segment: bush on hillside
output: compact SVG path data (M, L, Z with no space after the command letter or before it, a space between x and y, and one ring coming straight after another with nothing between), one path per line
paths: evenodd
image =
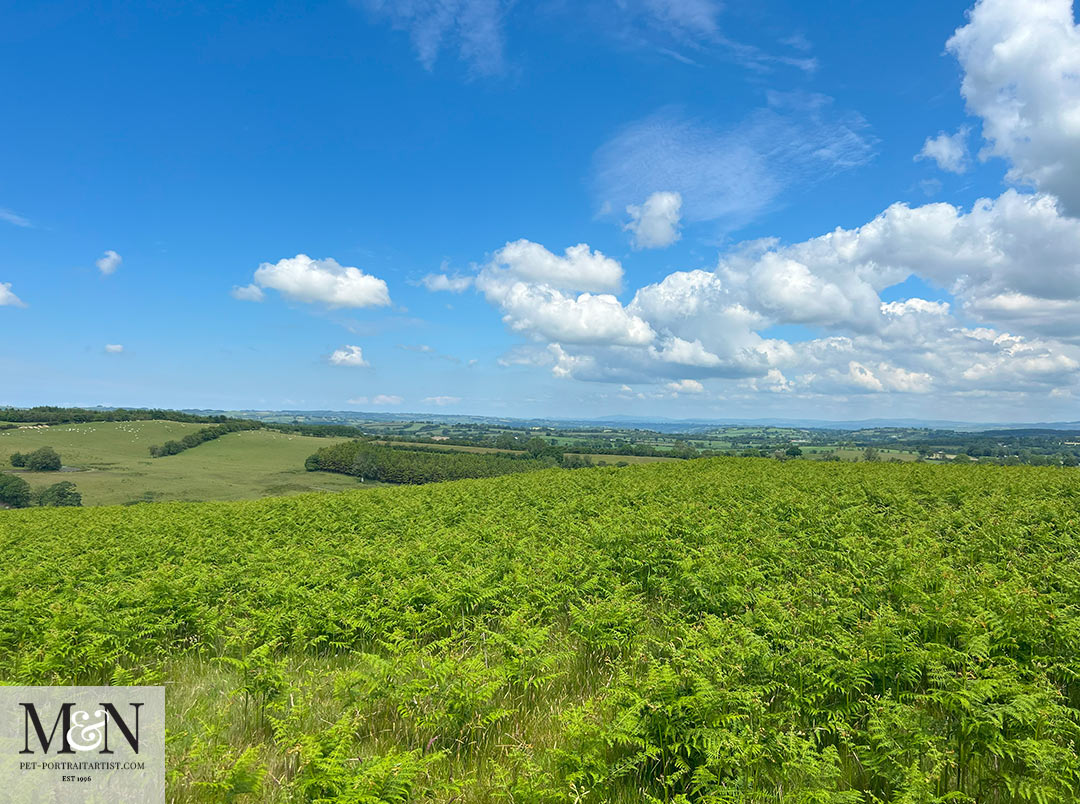
M51 447L42 447L26 456L26 468L33 472L53 471L57 471L61 469L62 464L60 455Z

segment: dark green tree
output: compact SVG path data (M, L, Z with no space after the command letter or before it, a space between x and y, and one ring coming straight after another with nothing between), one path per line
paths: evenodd
M535 436L528 440L525 445L525 450L534 457L537 457L544 454L548 449L548 444L542 437Z
M83 505L81 495L77 490L75 484L68 481L61 481L42 490L36 495L38 506L55 507L75 507Z
M24 453L16 452L10 456L10 462L13 467L24 467L26 464L27 457Z
M15 508L20 508L28 506L31 500L31 492L29 484L22 478L8 474L0 474L0 503Z
M44 446L26 456L26 467L31 471L37 472L48 471L59 471L62 465L60 456L52 447Z

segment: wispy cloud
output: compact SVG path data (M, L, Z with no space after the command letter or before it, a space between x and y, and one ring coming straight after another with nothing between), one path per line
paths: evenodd
M805 185L829 175L865 164L873 158L875 142L864 119L856 113L836 111L830 98L821 95L768 93L766 104L733 127L722 128L671 106L626 126L598 150L594 157L593 182L598 204L608 204L610 209L623 209L658 190L676 191L682 198L682 219L689 222L718 221L725 229L736 229L777 203L784 191L796 183Z
M426 69L432 70L444 49L455 49L460 59L468 64L471 71L479 75L493 75L503 72L505 67L503 21L508 5L501 0L361 0L360 4L375 18L388 21L394 29L408 32L418 59Z
M32 222L26 218L10 210L6 209L0 208L0 220L19 227L26 228L33 228Z

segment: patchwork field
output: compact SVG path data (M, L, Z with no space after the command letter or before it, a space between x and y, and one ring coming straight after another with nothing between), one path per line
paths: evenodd
M0 676L6 683L164 683L167 688L169 802L438 802L752 804L1065 804L1080 790L1080 486L1077 473L1058 468L711 459L629 467L539 471L487 479L253 501L0 512Z
M29 452L46 445L58 450L65 466L80 470L71 472L19 473L36 489L64 480L75 483L86 505L122 504L139 501L196 500L236 500L313 491L337 491L359 487L354 478L322 472L305 472L304 460L317 449L344 439L318 438L258 430L233 433L173 456L151 459L148 448L207 426L159 420L56 425L40 429L17 429L0 431L0 470L13 472L9 460L12 452Z

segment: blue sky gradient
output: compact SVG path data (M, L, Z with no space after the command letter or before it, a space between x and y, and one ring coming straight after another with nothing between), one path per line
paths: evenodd
M914 257L857 289L847 279L878 269L799 261L861 310L844 317L788 311L759 281L768 260L736 270L724 261L763 237L755 255L866 224L892 205L951 204L966 214L978 198L1062 199L1056 212L1039 213L1059 245L1045 262L1028 247L1006 257L1061 276L1080 270L1080 239L1064 184L1078 157L1053 156L1080 144L1080 131L1053 130L1040 149L1005 146L979 157L998 118L974 108L979 56L945 50L954 31L970 23L977 44L1030 23L1022 3L986 0L982 18L965 2L713 3L709 0L513 4L476 0L389 3L13 3L0 10L0 67L6 77L0 133L0 270L0 402L12 404L96 404L215 408L314 408L457 412L523 416L914 416L1008 420L1075 417L1072 281L1035 292L1004 273L971 290L971 266L926 268ZM632 314L635 292L680 271L716 272L716 293L757 317L742 330L707 311L679 337L669 318L644 316L653 338L633 345L535 323L489 283L500 248L522 238L558 255L580 242L618 261L623 275L617 289L533 279L529 288L573 301L582 293L612 292ZM260 303L233 298L261 266L301 255L353 267L384 281L392 304L353 307L301 300L265 286ZM659 192L679 193L678 239L664 247L637 248L626 209ZM917 324L917 346L881 322L869 292L885 304L915 299L949 303L949 325ZM1077 61L1074 10L1063 0L1039 0L1047 57ZM960 340L939 351L933 341L980 328L1026 340L1022 346L973 355ZM929 137L963 131L962 173L918 155ZM474 280L462 293L432 292L423 279L440 274ZM1031 58L1015 64L1021 89L1052 80ZM1055 90L1063 121L1079 101L1065 71ZM675 338L701 345L706 357L672 363ZM334 364L333 354L358 345L366 365ZM840 359L819 355L829 338L849 339ZM95 263L109 249L123 260L107 275ZM1065 161L1065 177L1037 172ZM1024 228L1034 245L1049 237ZM1008 228L995 243L1022 236Z

